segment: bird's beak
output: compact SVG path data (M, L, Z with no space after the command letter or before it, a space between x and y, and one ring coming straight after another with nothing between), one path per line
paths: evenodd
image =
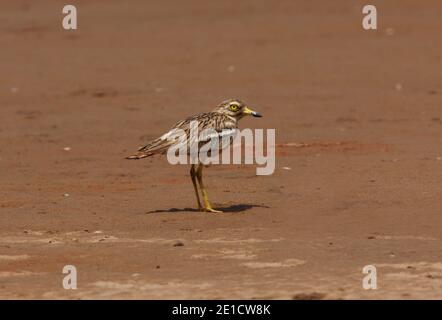
M255 117L262 117L262 115L258 112L252 110L247 107L245 107L243 111L243 114L247 115L251 115Z

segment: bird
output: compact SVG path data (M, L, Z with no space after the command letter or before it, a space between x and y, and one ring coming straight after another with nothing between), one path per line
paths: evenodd
M181 143L186 143L187 155L191 155L192 145L195 141L191 141L190 134L192 123L197 123L198 132L208 129L219 134L226 131L235 132L238 128L238 121L245 116L262 117L261 113L251 110L245 103L238 99L229 99L223 101L214 109L210 112L200 113L189 117L176 123L170 130L158 138L151 141L138 149L136 153L126 157L126 159L133 160L137 160L160 154L165 154L172 147L176 147ZM190 175L197 201L198 210L207 212L218 213L223 211L213 209L209 201L206 189L204 185L202 176L204 164L200 162L191 164ZM173 135L181 129L185 134L186 140L181 142ZM200 136L197 140L199 149L203 143L207 143L208 138L202 141ZM199 190L203 200L203 206L200 201ZM227 147L219 143L219 149ZM229 139L231 144L233 139Z

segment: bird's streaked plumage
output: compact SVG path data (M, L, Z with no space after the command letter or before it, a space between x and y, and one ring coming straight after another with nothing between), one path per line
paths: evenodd
M196 141L190 141L190 137L191 123L196 121L198 128L198 132L202 132L206 129L211 129L219 134L230 131L233 132L238 128L238 122L243 116L250 115L257 117L262 117L259 113L250 109L241 101L237 99L229 99L219 104L213 111L205 113L201 113L187 118L175 124L170 130L160 137L139 148L137 153L126 157L132 160L142 159L157 154L165 154L169 148L183 142L178 140L174 134L178 130L183 130L186 135L187 154L190 154L191 145ZM190 172L196 195L198 202L199 209L212 212L218 212L212 208L208 200L207 195L202 180L202 164L192 164ZM200 202L196 180L197 180L203 196L204 204L204 209ZM198 139L198 149L209 140L200 137Z

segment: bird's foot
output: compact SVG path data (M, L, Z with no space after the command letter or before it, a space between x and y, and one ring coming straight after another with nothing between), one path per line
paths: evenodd
M222 213L222 211L216 210L210 207L205 207L207 208L203 208L202 211L206 212L217 213Z

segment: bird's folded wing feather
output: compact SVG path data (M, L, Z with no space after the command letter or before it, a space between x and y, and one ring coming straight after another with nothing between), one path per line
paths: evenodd
M178 144L186 144L186 148L189 152L190 147L197 142L199 147L204 143L210 140L214 137L229 136L233 136L236 132L236 123L226 116L221 114L208 113L205 113L190 117L175 124L172 129L160 137L139 148L137 154L127 157L130 159L139 159L150 156L154 154L165 153L170 146ZM197 131L196 134L191 134L191 129ZM192 126L196 123L195 127Z

